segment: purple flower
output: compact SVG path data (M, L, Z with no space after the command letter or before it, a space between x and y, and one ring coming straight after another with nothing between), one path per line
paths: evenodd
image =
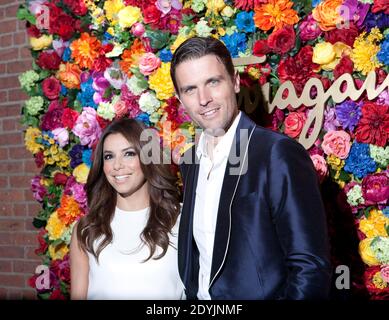
M389 105L389 95L388 91L383 91L378 97L377 99L377 103L383 105Z
M312 13L305 18L299 26L300 32L300 39L303 41L307 41L316 39L322 32L322 31L319 27L316 21L312 18Z
M82 158L84 147L78 144L73 146L69 153L71 159L70 166L73 168L77 167L77 166L83 162Z
M84 188L84 185L79 183L76 183L70 188L74 198L81 206L83 209L86 208L87 204L87 197L86 192Z
M352 132L358 123L362 115L361 108L361 104L353 101L346 101L336 106L335 110L337 118L344 130L348 129Z
M389 15L388 15L383 12L379 12L381 13L374 14L371 12L369 12L366 17L364 25L365 25L368 32L370 32L372 28L376 27L382 30L386 29L389 25Z
M110 82L104 77L104 73L102 72L94 72L92 75L93 83L92 88L96 91L93 95L93 100L97 105L101 102L109 102L110 100L103 97L107 88L109 88L110 84Z
M344 0L340 10L340 13L342 17L345 21L354 21L355 25L360 29L365 19L370 7L370 4L366 4L362 3L357 0ZM346 7L348 8L343 8Z
M380 204L385 205L389 196L389 180L388 171L386 171L367 176L363 179L362 184L362 190L363 196L365 200L366 205Z
M330 106L327 106L324 115L325 119L324 126L325 131L332 131L337 130L337 129L340 125L340 124L336 116L335 110L336 109Z
M76 122L72 130L73 133L80 138L81 145L88 145L88 147L92 147L92 146L99 138L101 134L101 129L99 124L96 118L97 114L96 115L96 110L90 107L85 107L82 112L80 116L78 117Z
M110 85L116 89L120 89L127 79L127 75L123 74L121 70L117 68L111 67L112 68L107 68L104 72L104 76L105 80L109 82ZM97 83L101 81L102 83L104 80L99 77L95 79ZM106 87L103 89L105 90L107 88ZM105 82L104 83L104 87L105 83Z
M34 198L39 202L42 202L44 197L45 196L47 192L45 187L40 183L41 179L41 177L39 176L35 176L31 181L31 189L33 193Z

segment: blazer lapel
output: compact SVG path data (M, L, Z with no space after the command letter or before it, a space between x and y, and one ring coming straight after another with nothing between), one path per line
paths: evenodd
M241 176L240 173L244 173L247 169L247 159L246 154L251 135L256 125L243 113L242 113L233 142L234 149L232 146L229 156L224 177L219 204L215 234L209 289L211 287L223 266L226 258L228 249L231 232L231 211L232 203L234 199L237 187ZM236 159L240 159L237 163Z

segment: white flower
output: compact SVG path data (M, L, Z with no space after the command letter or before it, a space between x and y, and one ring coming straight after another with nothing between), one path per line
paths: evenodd
M211 34L211 32L213 29L207 25L207 21L204 20L204 18L201 18L199 22L196 25L195 30L198 36L203 37L209 37Z
M160 102L156 97L154 93L148 92L144 92L140 97L139 102L139 106L141 110L149 114L151 114L160 107Z

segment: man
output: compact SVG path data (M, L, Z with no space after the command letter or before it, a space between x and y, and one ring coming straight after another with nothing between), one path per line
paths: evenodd
M180 225L178 249L179 271L186 289L187 299L322 299L328 296L330 285L330 270L328 240L324 210L313 165L304 148L297 142L284 135L259 127L238 109L236 95L239 91L239 74L235 72L229 52L222 42L216 39L195 37L187 40L175 51L171 64L171 76L179 99L193 120L204 129L197 147L189 149L184 155L180 167L184 185L184 199Z

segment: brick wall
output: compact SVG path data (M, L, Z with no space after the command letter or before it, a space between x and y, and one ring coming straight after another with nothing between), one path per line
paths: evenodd
M31 57L28 48L28 40L25 30L25 24L15 18L18 6L24 0L0 0L0 299L35 299L35 291L27 286L27 280L34 273L35 267L41 262L34 252L37 247L37 231L32 225L32 220L39 210L40 206L33 198L30 189L30 179L39 172L35 165L32 155L24 148L23 139L23 128L20 124L20 115L23 102L27 97L19 88L18 75L31 68Z

